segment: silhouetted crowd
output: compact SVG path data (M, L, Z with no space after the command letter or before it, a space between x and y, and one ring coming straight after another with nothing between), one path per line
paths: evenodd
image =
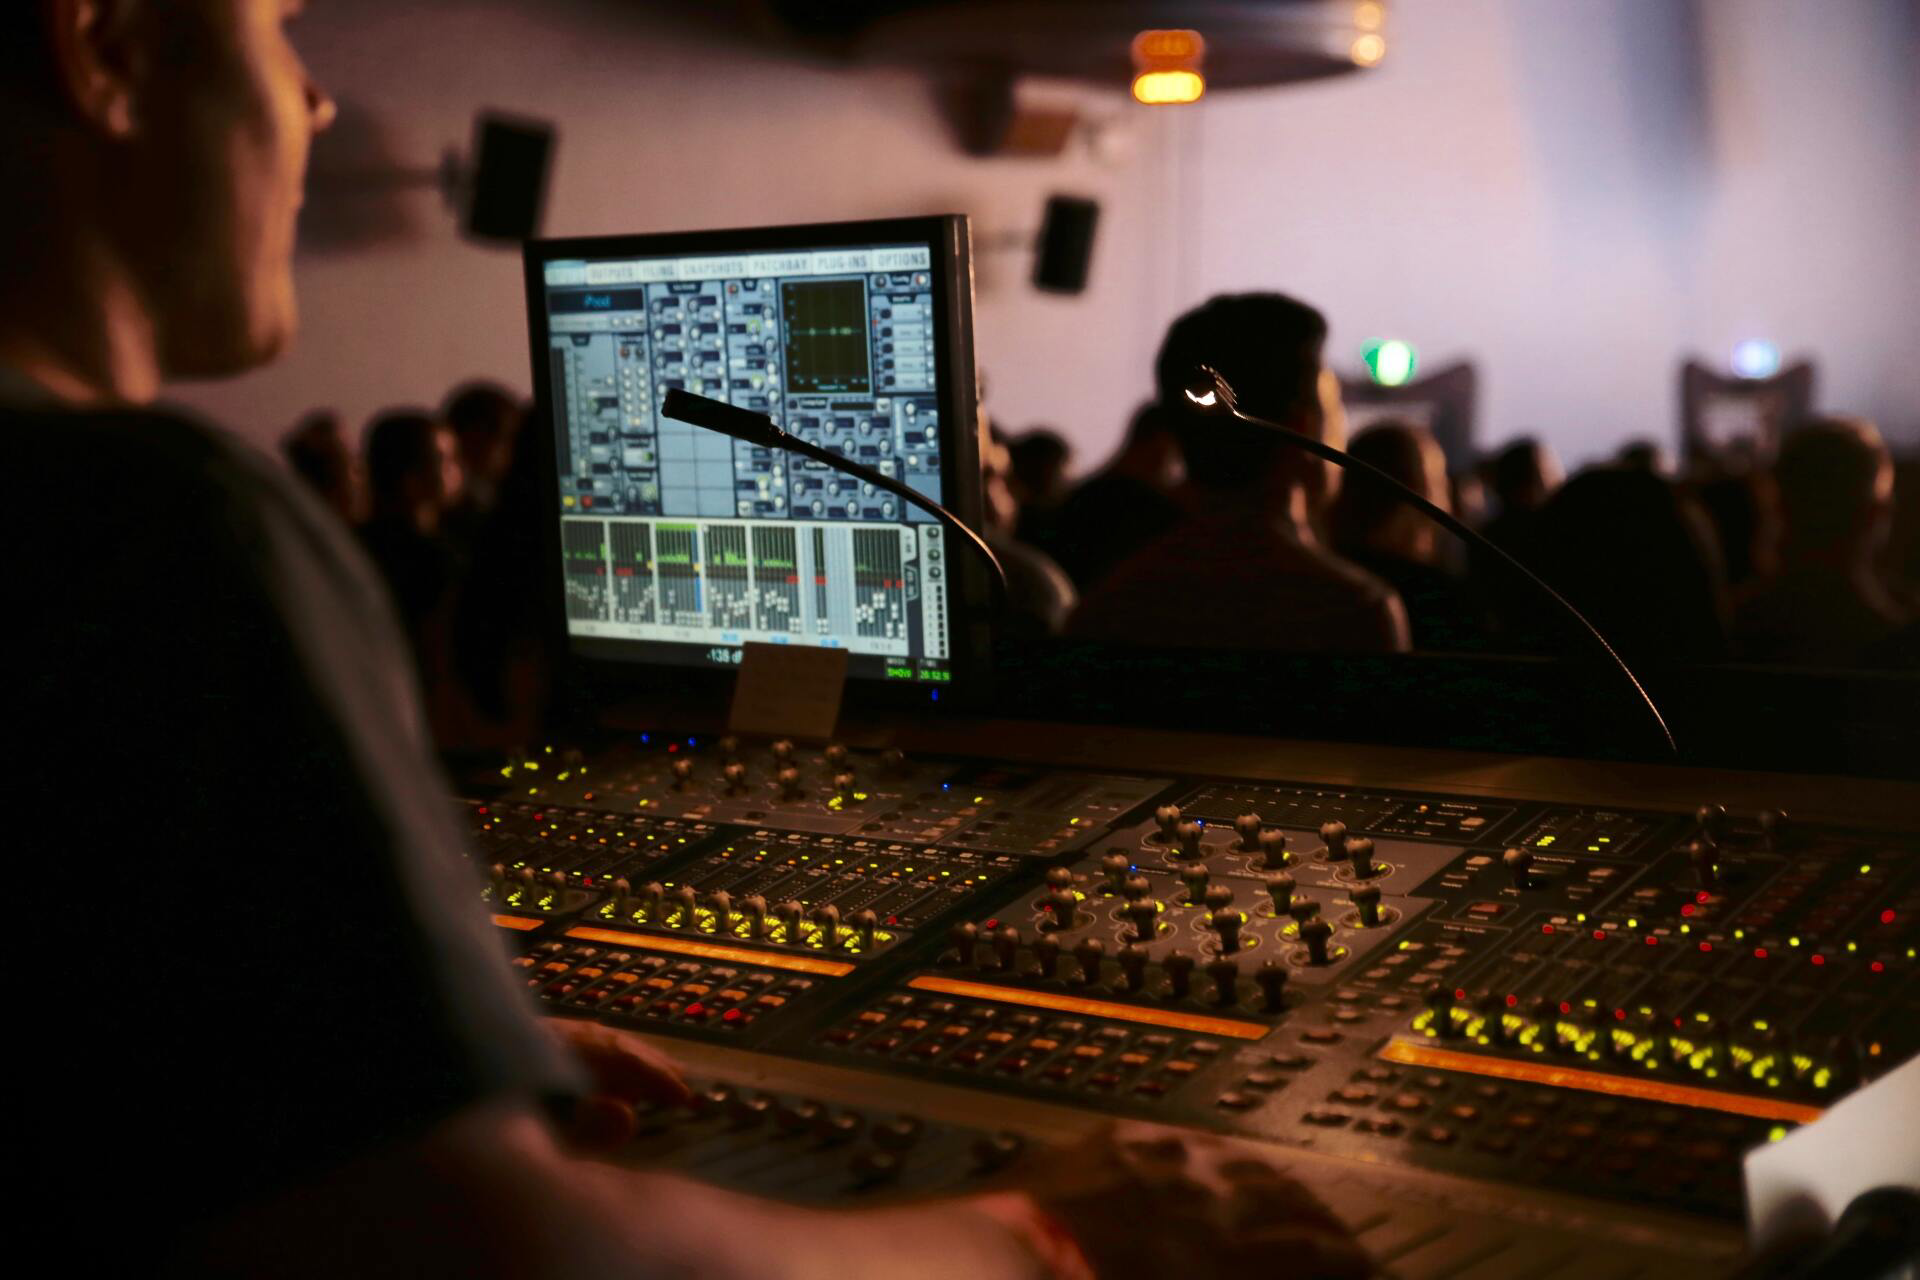
M1338 384L1321 359L1327 325L1316 310L1279 294L1221 296L1176 321L1157 360L1157 398L1137 411L1114 457L1076 486L1067 482L1071 459L1062 436L1048 428L997 440L988 462L991 522L1017 548L1030 583L1054 568L1069 583L1052 603L1016 591L1031 622L1064 612L1066 633L1120 644L1233 649L1557 653L1579 643L1569 621L1497 556L1468 546L1387 487L1356 471L1340 472L1271 431L1210 411L1189 396L1200 364L1220 370L1245 411L1345 450L1480 532L1572 601L1630 660L1648 664L1726 661L1839 668L1920 667L1920 464L1897 464L1872 423L1836 415L1789 424L1773 453L1691 458L1682 473L1659 445L1638 439L1568 479L1548 446L1527 436L1452 468L1431 431L1411 421L1377 420L1348 438Z
M290 465L343 520L353 527L387 584L416 659L436 737L443 744L483 745L524 741L539 711L550 672L541 572L539 432L522 430L531 408L494 383L475 381L456 387L437 409L409 407L386 410L367 424L359 453L348 441L337 416L319 411L300 422L282 443Z
M1920 666L1920 478L1913 463L1897 466L1873 425L1858 419L1825 416L1791 425L1769 460L1694 458L1682 473L1659 445L1639 440L1567 479L1551 449L1527 436L1452 468L1431 431L1411 421L1380 419L1348 437L1338 381L1322 361L1327 323L1317 310L1280 294L1220 296L1175 321L1156 361L1157 398L1136 411L1114 456L1076 485L1066 439L1048 428L1009 437L981 416L985 535L1009 574L1005 630L1029 637L1062 635L1130 646L1286 651L1555 654L1579 643L1569 621L1498 556L1467 545L1384 484L1311 455L1281 433L1194 402L1196 372L1205 364L1224 376L1245 412L1344 450L1475 529L1555 587L1633 663L1745 662L1843 668ZM372 420L356 453L335 416L319 412L300 423L283 443L290 464L358 534L387 581L413 646L440 741L483 744L523 737L549 677L538 454L548 433L521 429L530 408L491 383L458 386L437 409L391 409Z

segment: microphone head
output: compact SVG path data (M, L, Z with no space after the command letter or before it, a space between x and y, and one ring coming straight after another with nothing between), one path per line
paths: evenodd
M1203 364L1195 367L1195 373L1185 389L1186 398L1194 407L1207 412L1230 412L1237 407L1237 398L1232 388L1213 366Z
M781 448L784 431L769 417L678 388L668 389L659 409L663 416L765 447Z

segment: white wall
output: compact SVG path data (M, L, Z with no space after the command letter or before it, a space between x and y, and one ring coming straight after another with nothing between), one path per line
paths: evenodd
M850 71L754 51L649 14L659 6L550 0L330 0L303 19L299 37L318 74L345 100L373 113L407 162L431 165L485 104L552 118L563 128L546 230L582 234L959 210L975 215L977 236L1032 228L1048 191L1093 194L1106 204L1091 290L1076 300L1034 294L1023 253L987 254L980 272L979 349L994 413L1009 425L1054 422L1094 461L1145 393L1157 335L1177 309L1221 288L1279 287L1313 300L1333 317L1335 363L1351 365L1365 336L1408 337L1429 365L1471 355L1483 370L1482 438L1535 429L1575 459L1605 453L1627 435L1671 435L1678 359L1688 351L1719 359L1738 337L1763 336L1821 360L1823 403L1876 415L1891 433L1920 442L1920 362L1908 353L1920 325L1920 93L1913 88L1920 19L1911 0L1394 0L1387 62L1373 73L1317 85L1214 96L1197 108L1155 112L1118 103L1132 140L1118 159L973 160L958 153L926 80L905 71ZM306 327L298 350L274 369L182 397L264 440L313 406L333 405L355 423L386 403L433 401L455 380L483 373L524 388L528 363L516 256L463 243L431 194L405 196L413 234L357 253L308 253L299 266Z

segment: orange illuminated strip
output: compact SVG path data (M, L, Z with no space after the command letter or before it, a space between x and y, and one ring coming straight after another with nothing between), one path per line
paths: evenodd
M1383 1060L1411 1066L1443 1069L1549 1086L1712 1110L1770 1120L1809 1124L1824 1114L1821 1108L1674 1084L1538 1063L1478 1056L1401 1041L1392 1041L1379 1052Z
M491 918L493 924L498 927L518 931L530 931L539 929L547 922L543 919L522 917L500 914L493 914Z
M809 956L757 951L676 937L653 937L588 926L577 926L566 931L565 937L730 962L752 964L770 968L836 977L853 972L855 966L849 963L814 958Z
M1121 1004L930 976L920 976L907 983L912 989L1165 1027L1202 1034L1256 1040L1268 1034L1267 1026L1213 1017L1137 1007Z

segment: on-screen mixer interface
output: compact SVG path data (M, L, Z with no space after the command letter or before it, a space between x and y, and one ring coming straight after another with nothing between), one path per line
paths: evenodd
M544 267L567 623L572 637L641 643L626 656L687 663L735 663L746 640L846 648L853 677L945 681L951 656L944 528L916 508L814 461L738 441L660 415L666 391L680 388L769 415L795 435L886 473L940 502L942 453L932 247L923 243L549 263Z

